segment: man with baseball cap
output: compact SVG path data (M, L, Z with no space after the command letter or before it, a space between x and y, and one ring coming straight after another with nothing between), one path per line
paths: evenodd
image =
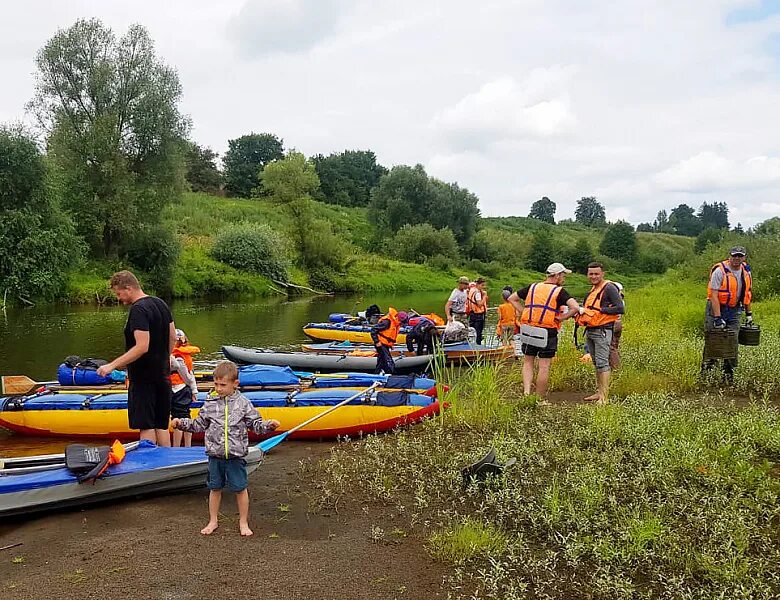
M467 291L470 282L468 277L462 275L457 282L457 287L453 289L449 298L445 305L445 313L448 323L457 320L468 328L468 322L466 314L466 305L468 298Z
M509 296L508 301L521 316L521 348L523 355L523 388L526 395L532 392L535 362L538 358L538 370L536 382L536 393L541 396L543 404L546 396L551 362L557 351L559 330L563 321L579 313L579 305L562 286L566 275L573 272L560 263L551 263L546 270L546 277L544 281L525 286ZM561 311L564 306L567 310Z
M750 308L752 299L752 273L745 263L747 252L745 247L737 245L730 249L728 259L715 264L711 269L708 287L705 321L705 333L716 331L732 330L738 336L742 312L744 312L746 324L751 324L753 320ZM732 383L734 370L737 365L737 348L735 345L733 358L723 359L723 371L727 382ZM715 360L704 356L703 361L703 370L708 371L714 366Z

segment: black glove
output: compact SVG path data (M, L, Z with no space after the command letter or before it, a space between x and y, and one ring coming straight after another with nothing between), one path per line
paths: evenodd
M725 320L721 317L717 317L714 319L714 323L713 325L716 330L725 330L727 326Z

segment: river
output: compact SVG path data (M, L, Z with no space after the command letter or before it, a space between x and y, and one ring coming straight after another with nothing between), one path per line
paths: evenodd
M327 321L329 313L363 311L369 303L377 303L384 311L390 304L400 310L412 308L420 312L435 311L441 315L449 292L424 292L411 294L374 294L363 296L306 297L289 300L277 298L239 301L178 300L171 304L176 325L187 333L191 343L200 346L203 352L197 358L206 360L220 358L220 346L227 344L243 346L296 349L307 340L300 328L308 322ZM24 308L10 308L0 315L0 375L25 375L37 381L56 379L57 367L67 355L111 359L124 352L123 328L129 308L122 306L47 305ZM0 428L0 456L61 451L66 441L33 438L11 435Z

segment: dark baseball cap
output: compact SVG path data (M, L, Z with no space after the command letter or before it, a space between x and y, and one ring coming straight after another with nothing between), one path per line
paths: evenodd
M746 256L747 252L745 248L745 247L737 245L732 247L729 252L731 256L740 256L738 255Z

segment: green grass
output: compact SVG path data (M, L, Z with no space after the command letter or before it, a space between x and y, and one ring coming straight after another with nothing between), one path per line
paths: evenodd
M495 527L467 517L462 523L454 524L444 530L431 534L428 541L428 549L434 556L442 560L456 564L472 561L476 558L482 558L492 555L500 555L506 549L507 543L506 536Z

